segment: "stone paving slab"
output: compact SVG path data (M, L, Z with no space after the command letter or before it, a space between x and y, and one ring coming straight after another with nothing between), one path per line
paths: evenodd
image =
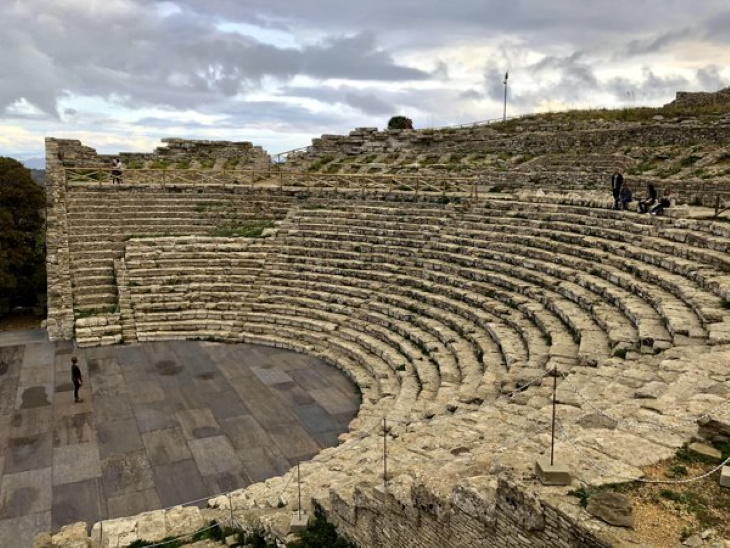
M0 520L0 546L15 547L23 548L32 546L34 537L37 533L51 531L52 521L51 516L52 512L49 510L43 512L27 514L17 518L12 518L4 520Z
M0 333L0 347L19 345L41 342L47 342L47 332L43 329L34 329L32 330L10 331Z
M339 371L314 358L278 349L245 344L235 345L190 341L162 342L76 350L69 342L49 343L43 331L0 335L0 546L31 546L33 533L76 521L93 522L103 518L122 516L211 496L285 473L299 461L309 459L322 448L335 445L359 407L359 397L350 382ZM84 380L80 395L83 401L75 404L70 374L70 356L77 355Z
M52 513L53 529L56 530L66 524L79 521L90 523L97 521L103 516L107 515L106 504L102 491L102 487L100 477L72 483L53 486L53 498Z

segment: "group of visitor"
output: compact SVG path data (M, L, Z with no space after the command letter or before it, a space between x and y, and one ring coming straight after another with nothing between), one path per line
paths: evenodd
M656 215L661 215L666 208L670 207L671 203L671 192L668 188L659 199L657 190L653 184L648 183L645 197L637 202L637 211L640 213L646 213ZM632 190L621 173L617 171L611 176L611 185L614 202L614 209L619 210L629 210L629 203L634 201Z

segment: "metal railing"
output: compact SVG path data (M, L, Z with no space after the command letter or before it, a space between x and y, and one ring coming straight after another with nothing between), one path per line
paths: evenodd
M301 147L278 153L274 155L274 163L280 164L286 162L290 155L302 152L309 152L311 148L311 145Z
M522 114L524 115L509 116L505 118L503 117L496 118L472 122L442 126L438 126L430 128L421 128L424 129L439 130L468 128L475 127L485 126L526 117L534 115L532 114Z

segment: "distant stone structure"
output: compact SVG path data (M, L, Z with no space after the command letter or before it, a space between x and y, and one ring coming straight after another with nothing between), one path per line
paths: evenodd
M730 105L730 86L721 90L714 92L677 92L675 100L665 105L665 107L703 107L719 105Z
M175 163L185 162L188 167L198 167L204 162L212 170L227 168L250 169L267 169L271 164L270 157L263 149L248 142L189 140L175 138L163 139L167 146L160 147L151 153L123 153L116 155L104 155L76 140L47 138L46 144L47 232L47 262L48 310L47 327L50 339L71 339L74 335L74 293L72 289L72 262L79 268L78 259L74 259L68 237L74 233L73 224L69 225L69 198L65 169L69 167L105 170L111 170L112 159L119 156L126 165L135 164L140 168L160 166L170 166L175 167ZM101 325L109 325L109 318L103 318L102 308L113 318L118 315L108 300L99 299L94 301L99 309L89 309L96 318L87 321ZM119 330L110 327L105 333L107 343L121 340ZM110 279L106 290L116 298L116 288ZM112 274L111 261L103 271L107 276ZM115 231L110 224L105 223L104 231ZM76 312L88 313L77 307L83 303L76 302ZM85 212L81 211L76 214L82 219ZM122 226L127 219L119 219Z
M713 207L718 197L724 203L730 202L730 112L726 109L694 116L689 112L678 115L671 109L645 114L628 109L624 120L620 112L570 113L528 116L497 123L462 127L416 130L380 130L370 127L357 128L346 135L326 134L314 139L309 147L287 154L286 168L292 170L325 172L329 174L392 174L416 172L421 173L471 175L501 190L523 188L561 188L565 190L604 190L608 175L618 169L624 172L635 193L650 183L661 189L670 189L675 198L683 202ZM728 89L712 94L690 94L688 101L715 101L718 105L728 97Z

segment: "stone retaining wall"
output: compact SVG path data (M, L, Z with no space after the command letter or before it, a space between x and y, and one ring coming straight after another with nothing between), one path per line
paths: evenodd
M578 524L575 506L561 505L563 510L509 479L483 476L473 478L456 486L446 498L439 497L423 485L414 485L402 498L384 491L383 487L357 487L352 500L341 499L333 490L329 510L323 510L330 522L336 525L339 533L354 541L360 546L397 546L407 548L427 548L439 546L481 547L488 546L513 547L551 547L579 546L587 548L612 546L614 540L603 530L600 535Z
M80 146L66 147L64 142L52 139L46 139L46 165L47 229L46 238L47 254L46 258L47 280L47 329L50 340L69 339L73 336L74 313L70 269L70 257L68 241L69 234L67 220L67 198L63 161L80 161L86 158L90 149Z

